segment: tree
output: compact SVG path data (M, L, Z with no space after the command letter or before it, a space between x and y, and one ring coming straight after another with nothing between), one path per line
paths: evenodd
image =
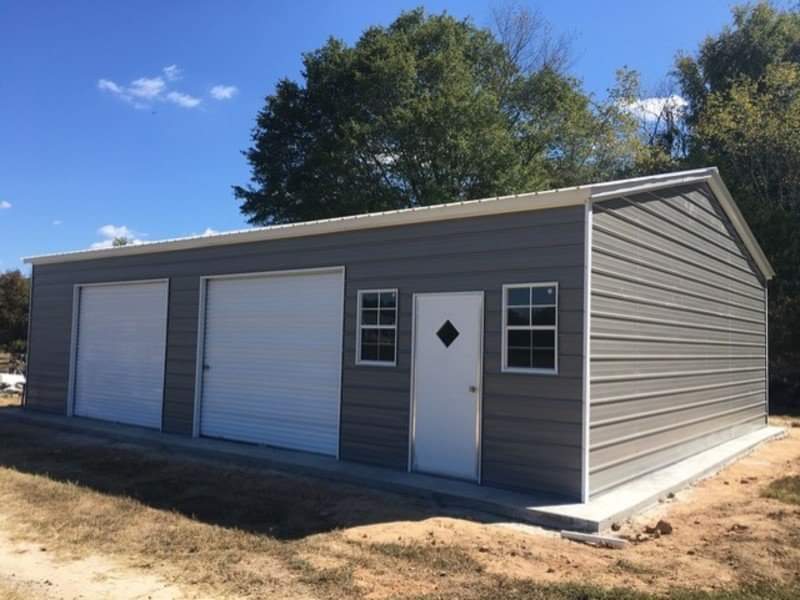
M560 186L614 175L630 167L630 147L617 126L625 117L614 104L598 104L582 92L578 81L563 74L563 42L552 43L541 22L518 11L507 18L497 34L445 15L428 16L420 9L402 14L389 27L370 27L352 47L332 38L323 47L304 56L303 84L282 79L257 117L251 148L245 152L251 167L251 185L233 187L242 209L251 224L281 223L432 204Z
M0 349L16 355L24 355L27 336L29 300L29 280L18 270L10 270L0 274Z
M495 37L503 46L511 64L521 73L534 73L545 69L563 75L571 62L571 38L565 34L555 35L550 24L539 11L516 2L509 2L495 7L491 10L493 25L492 30Z
M761 1L755 4L745 3L732 8L732 25L727 26L716 37L710 36L704 41L696 55L679 55L676 66L676 74L684 96L689 103L687 119L691 124L695 124L703 112L707 99L714 94L724 93L743 79L758 83L770 65L783 62L796 64L800 59L800 14L795 10L780 11L771 2Z
M689 102L687 113L688 137L688 163L692 165L717 165L776 271L776 277L770 287L770 363L773 382L786 388L789 395L800 393L800 227L800 13L796 10L779 10L766 1L755 5L743 5L733 9L733 25L703 42L696 56L681 56L677 62L676 73L684 96Z
M124 236L118 236L113 239L112 243L112 247L118 247L125 246L129 244L130 244L130 239Z

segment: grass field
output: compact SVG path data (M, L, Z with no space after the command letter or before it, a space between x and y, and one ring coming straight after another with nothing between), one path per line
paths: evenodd
M786 439L773 442L641 518L624 524L620 534L633 538L657 518L668 518L675 530L671 536L648 537L621 550L600 549L562 540L551 531L489 522L478 515L448 511L432 502L311 479L187 459L142 447L0 420L0 551L30 556L40 545L51 566L40 576L50 582L44 593L63 585L56 565L68 573L97 570L92 580L121 586L114 598L147 578L163 586L164 597L296 598L511 599L554 599L561 600L674 598L687 600L794 599L800 596L800 510L792 503L800 470L800 439L795 428ZM0 563L0 598L36 598L42 588L34 570L12 580L7 567Z

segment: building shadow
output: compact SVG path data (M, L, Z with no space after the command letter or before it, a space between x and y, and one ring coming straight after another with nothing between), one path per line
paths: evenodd
M310 535L363 525L401 521L418 521L437 516L454 516L483 522L493 520L490 516L436 502L433 498L419 498L299 475L293 475L216 459L210 460L172 453L167 450L126 442L121 442L82 432L58 430L44 425L2 418L2 412L10 408L0 408L0 466L62 482L70 482L103 494L134 499L152 508L175 512L202 522L228 528L234 528L283 540L296 540Z

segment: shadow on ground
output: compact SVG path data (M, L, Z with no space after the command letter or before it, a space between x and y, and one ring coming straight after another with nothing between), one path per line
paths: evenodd
M133 498L153 508L177 512L206 523L258 533L285 540L291 540L343 528L390 521L420 520L435 516L469 516L462 511L446 510L433 501L364 489L357 486L239 466L169 454L168 452L82 433L60 431L43 425L0 420L0 466L65 482L69 481L102 493Z

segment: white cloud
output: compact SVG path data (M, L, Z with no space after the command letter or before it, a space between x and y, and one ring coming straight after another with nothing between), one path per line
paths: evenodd
M210 236L214 235L218 233L218 231L213 229L209 227L205 229L205 230L201 235L205 237L206 236Z
M217 100L225 100L233 98L238 92L238 88L235 86L216 85L211 88L210 93L213 98Z
M144 242L138 237L143 234L138 234L124 225L120 226L111 224L100 227L97 231L98 235L105 239L92 243L90 247L92 249L112 248L114 239L122 237L127 238L130 245L137 245Z
M129 90L117 84L113 81L106 79L100 79L97 85L100 90L111 94L139 109L146 108L146 105L136 100L129 92Z
M166 95L167 100L184 108L194 108L201 103L200 99L184 93L172 91Z
M667 109L679 112L683 111L689 103L684 98L676 94L672 95L663 97L654 97L642 98L626 104L624 108L634 116L640 119L648 121L655 121Z
M52 223L53 226L58 226L62 225L63 221L56 219L57 220L53 220Z
M109 79L99 79L97 83L98 90L115 96L136 108L141 109L150 108L154 102L170 102L183 108L194 108L201 103L201 99L191 95L171 88L169 83L181 79L181 69L176 65L170 65L162 69L163 76L147 77L141 77L132 81L129 85L121 85Z
M98 229L97 233L103 237L107 237L112 239L116 237L134 237L133 231L126 226L117 226L111 224L105 225Z
M168 81L175 81L181 78L182 71L177 65L173 64L163 68L162 71L164 75Z
M104 79L100 79L98 82L98 87L100 90L107 91L117 94L123 94L123 89L114 82L110 80Z
M12 206L13 205L9 202L5 200L1 201L0 202L0 209L10 209Z
M140 98L151 99L160 95L164 90L166 84L161 77L149 78L143 78L145 77L134 80L128 88L128 92L132 95Z

